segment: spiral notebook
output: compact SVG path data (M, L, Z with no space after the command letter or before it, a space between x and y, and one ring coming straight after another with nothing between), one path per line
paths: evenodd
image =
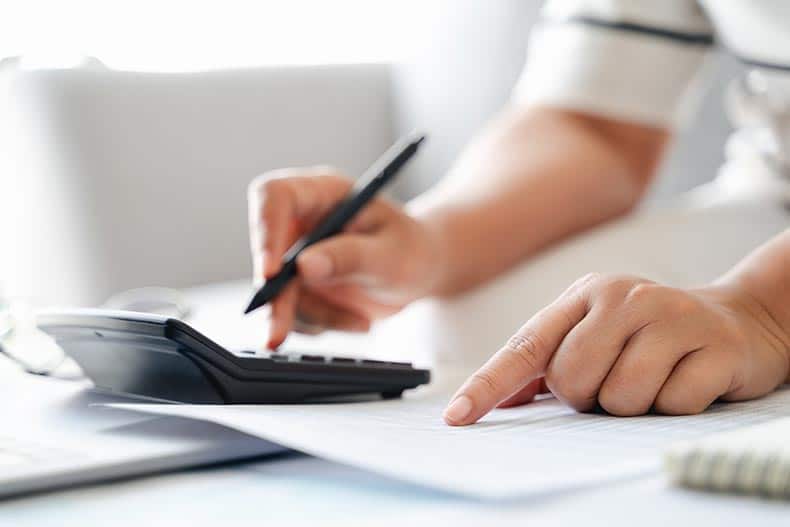
M665 455L665 465L670 477L674 482L688 487L719 491L761 495L790 501L790 418L782 418L753 426L716 434L697 440L684 442L671 447Z

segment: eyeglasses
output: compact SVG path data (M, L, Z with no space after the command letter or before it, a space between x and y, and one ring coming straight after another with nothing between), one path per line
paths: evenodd
M83 375L79 368L63 351L51 337L37 328L35 322L35 315L27 306L17 303L11 305L7 303L0 306L0 352L28 373L67 379L82 379Z
M162 287L144 287L124 291L109 298L101 307L107 309L152 313L184 320L188 319L192 311L191 306L185 294L177 289Z

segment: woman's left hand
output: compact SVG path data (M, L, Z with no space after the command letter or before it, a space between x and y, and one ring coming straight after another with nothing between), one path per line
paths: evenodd
M700 413L718 398L730 401L754 398L770 392L787 379L790 360L787 336L765 308L754 297L732 285L718 285L692 290L675 289L634 277L592 275L580 279L554 302L531 318L505 345L456 392L444 415L447 424L464 425L474 423L496 406L511 406L531 401L543 383L559 399L581 412L599 406L611 414L621 416L641 415L650 411L674 415Z

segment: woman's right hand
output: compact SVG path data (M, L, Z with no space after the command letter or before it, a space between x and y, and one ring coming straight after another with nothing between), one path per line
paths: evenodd
M324 329L367 332L373 320L395 313L411 301L431 293L442 274L443 259L439 235L388 200L378 197L370 202L341 233L307 248L297 259L298 276L272 302L268 348L277 348L292 329L316 334ZM328 168L274 170L256 178L249 187L250 232L255 284L259 285L280 270L283 255L294 242L309 231L348 193L353 181Z

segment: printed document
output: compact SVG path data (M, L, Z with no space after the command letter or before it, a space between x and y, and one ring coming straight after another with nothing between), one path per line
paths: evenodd
M761 399L742 403L717 404L701 415L674 417L655 415L625 418L596 414L580 414L551 398L515 408L495 410L477 424L467 427L448 427L442 420L442 412L457 383L449 383L446 388L422 389L395 400L330 404L292 405L198 405L132 404L112 405L145 412L179 416L215 422L313 455L348 464L421 485L482 498L504 499L571 489L621 478L632 477L660 470L662 455L667 446L675 442L790 415L790 388L785 388Z

